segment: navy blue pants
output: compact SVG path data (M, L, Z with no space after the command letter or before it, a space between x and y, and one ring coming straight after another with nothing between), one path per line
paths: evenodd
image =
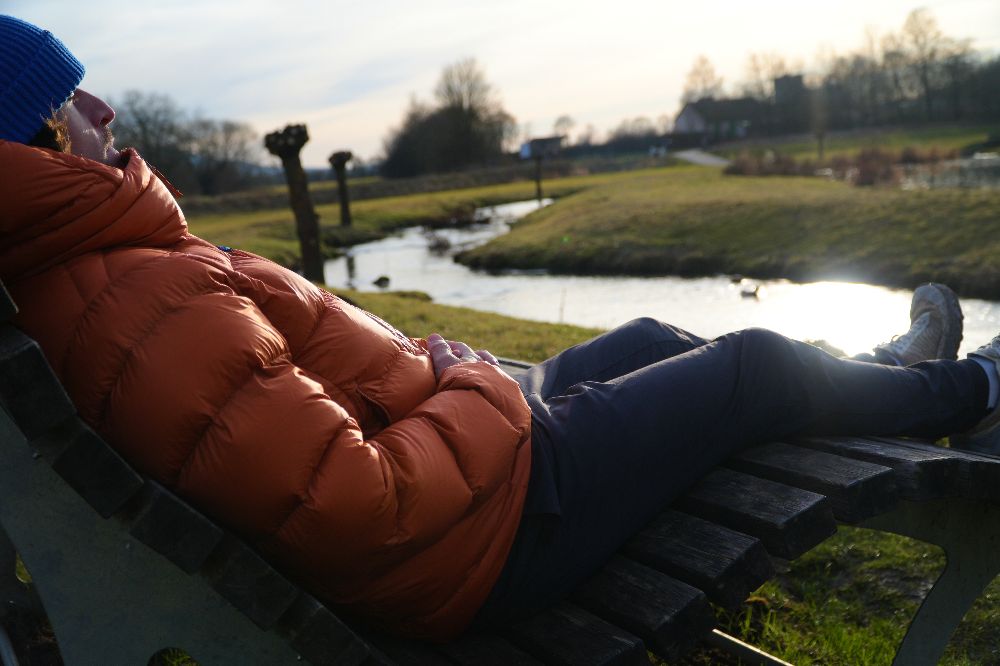
M711 342L652 319L639 319L559 354L533 368L520 382L532 411L532 469L522 522L504 570L477 619L482 623L505 622L554 603L595 572L630 538L676 497L735 451L767 440L805 434L905 435L936 438L967 429L984 417L988 386L985 374L974 361L930 361L903 368L836 358L817 348L759 328L725 335Z

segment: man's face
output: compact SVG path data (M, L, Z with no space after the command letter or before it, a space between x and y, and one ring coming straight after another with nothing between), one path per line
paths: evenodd
M59 114L67 124L71 146L69 150L72 154L88 158L111 166L122 167L125 160L122 154L113 147L114 139L108 126L115 117L115 112L109 105L99 98L81 89L77 88L73 96L60 110Z

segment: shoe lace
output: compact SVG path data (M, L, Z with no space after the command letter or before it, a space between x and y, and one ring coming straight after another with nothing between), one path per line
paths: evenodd
M911 323L911 327L903 334L894 337L888 342L876 347L888 351L899 358L900 361L905 360L904 356L911 356L915 352L919 354L932 353L936 348L939 332L934 330L932 316L928 313L924 313Z

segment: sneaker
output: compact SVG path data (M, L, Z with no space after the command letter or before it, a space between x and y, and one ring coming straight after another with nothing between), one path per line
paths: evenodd
M972 429L964 433L952 435L949 439L953 447L996 455L1000 455L1000 408L994 408ZM969 354L970 358L975 357L993 363L1000 373L1000 334L992 339L990 343Z
M881 361L886 358L902 366L935 359L957 359L958 348L962 338L963 316L958 298L950 288L942 284L931 283L921 286L914 291L910 311L911 327L905 334L895 337L892 341L875 346L875 357Z

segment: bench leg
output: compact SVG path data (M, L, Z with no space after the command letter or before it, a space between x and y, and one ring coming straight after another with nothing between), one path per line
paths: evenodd
M940 546L946 552L947 564L915 615L897 652L893 665L937 664L956 628L977 598L1000 571L1000 507L971 500L953 498L922 502L901 501L895 510L867 521L862 526L903 535Z

